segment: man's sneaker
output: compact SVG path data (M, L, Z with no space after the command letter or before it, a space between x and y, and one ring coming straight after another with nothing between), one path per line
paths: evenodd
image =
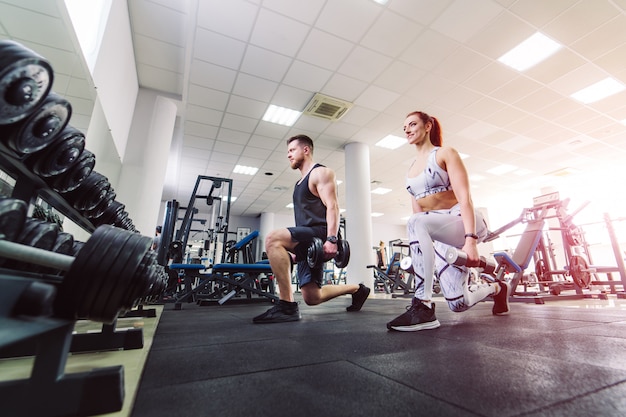
M500 290L497 294L493 296L494 304L492 310L492 315L503 315L509 313L509 286L506 282L502 281L498 281L499 287L500 285Z
M389 330L404 331L417 331L427 329L433 329L438 328L440 324L435 315L435 305L433 302L430 308L414 297L411 305L407 307L407 311L393 320L386 324Z
M352 294L352 305L346 307L346 311L353 312L359 311L368 297L370 293L370 289L362 284L359 284L359 288L356 292Z
M288 302L280 299L275 305L264 313L253 318L253 323L276 323L296 321L300 320L301 318L297 302Z

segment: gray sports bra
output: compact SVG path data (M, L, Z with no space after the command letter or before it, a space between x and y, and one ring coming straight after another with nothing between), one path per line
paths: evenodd
M417 176L412 178L406 177L406 186L407 190L416 200L427 196L452 189L448 174L444 169L439 166L436 160L436 153L439 147L435 147L428 157L426 166L423 172Z

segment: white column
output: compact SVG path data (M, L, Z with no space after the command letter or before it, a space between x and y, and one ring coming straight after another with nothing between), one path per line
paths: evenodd
M141 89L138 96L130 134L132 140L129 140L123 162L117 192L117 200L125 204L127 210L135 226L143 235L153 236L156 225L161 223L158 217L160 209L169 152L173 136L177 113L177 106L175 102L151 91Z
M261 255L264 250L265 252L265 239L268 234L274 229L274 213L266 212L262 212L260 218L259 235L259 239L257 259L261 259Z
M347 283L354 284L362 282L367 286L371 288L374 282L372 270L365 267L372 263L372 233L370 183L370 167L369 148L366 144L353 142L345 145L346 175L346 182L345 186L346 194L346 238L350 245L351 255L347 270Z

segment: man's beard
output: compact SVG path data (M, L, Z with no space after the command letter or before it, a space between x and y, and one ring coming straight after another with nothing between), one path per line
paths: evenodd
M291 168L294 170L296 170L300 168L302 164L302 163L301 159L300 161L295 161L291 164Z

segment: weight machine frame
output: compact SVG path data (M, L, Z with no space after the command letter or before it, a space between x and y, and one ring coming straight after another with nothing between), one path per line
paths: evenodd
M618 267L600 267L591 265L591 256L582 229L572 222L573 217L590 203L585 203L571 214L567 214L566 210L570 199L560 200L557 192L535 198L533 207L523 209L519 217L496 230L489 233L484 242L495 240L505 231L520 223L526 223L527 226L514 253L498 252L493 254L498 263L498 279L503 278L505 273L512 273L511 284L511 300L524 301L532 301L542 305L543 300L551 297L546 293L563 298L593 298L608 299L604 290L597 293L587 291L591 285L610 286L611 292L623 298L623 291L618 293L614 287L626 284L626 273L616 238L607 215L605 217ZM562 240L566 268L558 268L553 246L544 228L545 221L555 217L559 223L559 227L548 227L548 231L559 231ZM613 279L602 281L591 278L598 273L606 273L611 277L611 272L619 272L622 278L621 282ZM536 279L527 279L533 275L526 275L525 271L533 259ZM527 287L539 285L540 291L527 291ZM562 290L574 290L576 294L562 294ZM519 285L524 285L524 292L516 291ZM554 276L561 276L562 280L554 280Z

